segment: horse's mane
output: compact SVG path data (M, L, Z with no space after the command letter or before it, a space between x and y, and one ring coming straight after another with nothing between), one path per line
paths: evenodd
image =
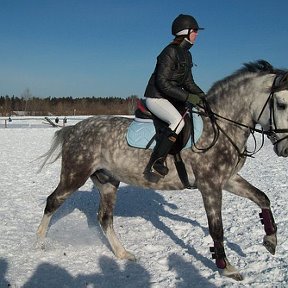
M244 67L241 68L235 72L231 75L221 80L214 83L208 92L208 94L216 94L216 93L220 88L227 87L230 82L234 84L234 80L240 79L242 80L246 78L251 76L251 74L255 73L263 75L268 74L274 74L283 73L284 70L277 69L273 67L270 63L264 60L259 60L254 62L244 63Z
M247 72L264 73L266 74L270 73L272 74L277 73L277 70L268 62L264 60L259 60L255 62L244 63L244 67L237 71L241 72Z

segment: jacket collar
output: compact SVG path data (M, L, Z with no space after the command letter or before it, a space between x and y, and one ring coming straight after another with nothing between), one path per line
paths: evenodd
M188 39L184 38L183 40L179 45L180 47L186 50L188 50L193 46L193 42L192 44Z

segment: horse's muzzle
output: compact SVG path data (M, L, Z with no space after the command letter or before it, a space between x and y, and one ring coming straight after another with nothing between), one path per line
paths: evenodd
M274 150L277 155L277 156L282 157L288 157L288 148L287 143L288 145L287 141L283 142L279 142L274 144ZM287 145L282 145L285 143Z
M276 156L283 157L287 157L288 155L288 135L283 137L279 139L276 133L274 132L272 132L272 133L268 135L269 140L271 141L274 146L274 152L278 155Z
M284 148L286 149L282 149L281 151L278 151L278 149L275 149L276 154L281 157L287 157L288 155L288 148Z

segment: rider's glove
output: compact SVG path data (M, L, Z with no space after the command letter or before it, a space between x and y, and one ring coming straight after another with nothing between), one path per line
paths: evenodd
M203 93L195 94L189 94L186 100L188 102L195 106L201 104L202 100L205 96L205 95L204 91Z

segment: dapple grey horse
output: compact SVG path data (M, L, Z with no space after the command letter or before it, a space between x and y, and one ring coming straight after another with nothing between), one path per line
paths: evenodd
M262 131L271 141L274 146L274 151L279 156L288 157L288 75L285 70L275 69L266 61L261 60L256 62L246 64L242 68L226 78L215 83L207 94L206 109L201 108L204 127L203 132L200 138L191 149L182 150L182 157L185 163L191 185L201 191L208 220L209 231L214 243L211 249L212 255L220 272L224 275L242 281L242 275L229 262L224 249L223 240L224 236L221 212L223 189L236 195L250 199L259 206L261 219L264 226L265 234L263 243L270 253L274 254L277 243L276 234L277 230L270 207L270 201L265 193L254 187L238 174L247 156L246 146L247 140L252 131ZM116 199L116 192L120 181L128 184L160 190L181 190L183 187L175 169L172 156L168 156L167 162L170 172L166 177L155 182L150 182L142 176L152 150L138 149L128 146L125 137L127 129L132 120L127 118L115 117L91 117L80 122L73 126L67 126L55 132L54 140L50 149L45 155L44 165L54 154L54 161L62 156L62 164L60 182L52 194L48 197L43 217L37 232L39 238L43 240L46 235L51 217L64 201L90 177L100 193L100 201L98 215L98 219L115 255L119 258L124 259L135 260L134 255L127 251L117 237L113 227L113 211ZM256 124L260 125L262 129L257 129Z

